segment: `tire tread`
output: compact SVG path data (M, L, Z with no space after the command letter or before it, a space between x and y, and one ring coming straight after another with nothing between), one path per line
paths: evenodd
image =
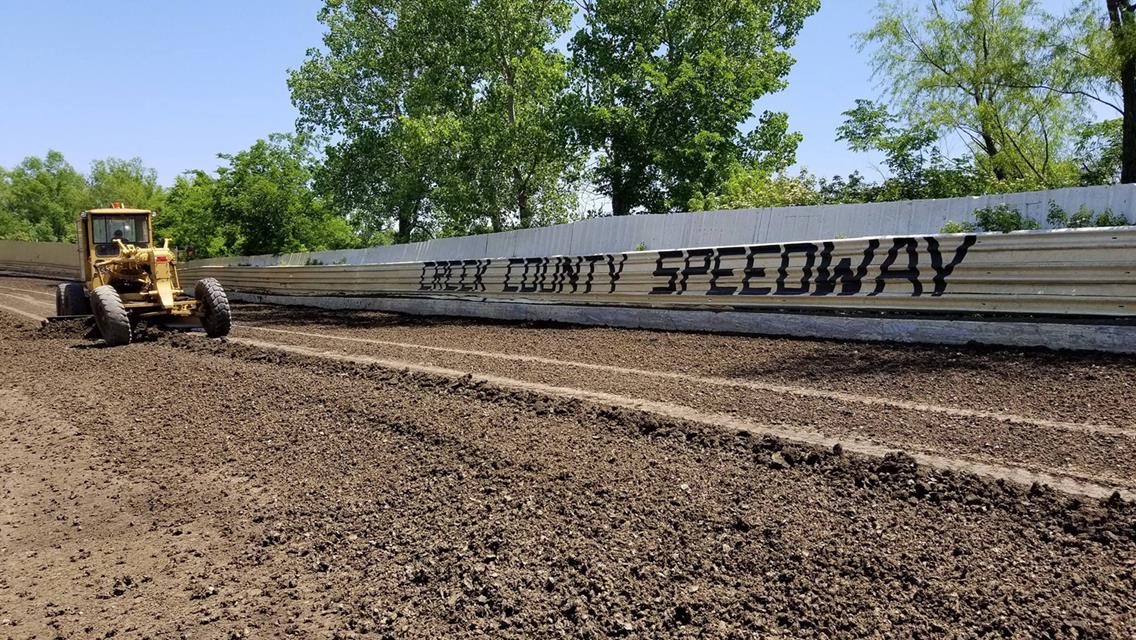
M108 346L121 346L129 343L131 338L131 325L129 316L117 291L111 285L104 285L94 289L91 294L90 302L100 334Z
M231 328L231 309L222 285L214 278L205 278L197 282L195 286L195 298L204 306L204 313L202 317L202 323L208 336L214 338L228 335Z

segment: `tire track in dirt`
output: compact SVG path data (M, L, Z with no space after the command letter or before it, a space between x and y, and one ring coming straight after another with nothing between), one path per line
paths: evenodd
M0 291L0 296L17 300L37 308L41 308L54 309L54 303L43 300L38 300L29 296L19 294L7 293Z
M309 332L274 328L245 324L240 328L274 333L324 339L473 356L508 361L537 363L558 367L568 367L633 376L648 377L701 385L705 384L861 404L871 406L895 408L970 418L978 418L1089 433L1101 433L1124 436L1136 436L1136 429L1099 424L1050 420L1013 414L952 407L836 391L710 376L697 376L674 372L622 367L617 366L534 356L472 350Z
M883 457L896 449L872 442L848 437L836 438L782 424L762 424L725 414L708 413L683 405L635 398L602 392L557 386L406 361L379 358L243 338L229 338L230 342L276 351L345 362L376 365L395 370L405 370L457 379L469 378L505 388L570 399L577 399L709 425L724 429L770 435L797 443L830 448L839 445L846 450L874 457ZM1041 483L1070 494L1104 498L1118 492L1122 497L1135 498L1136 494L1130 490L1117 490L1124 483L1118 479L1038 472L1024 468L986 463L923 452L908 452L918 463L940 470L968 472L993 479L1000 479L1021 484ZM1100 480L1113 481L1112 485L1102 484Z
M522 355L771 383L1032 417L1045 420L1136 427L1136 405L1117 400L1136 394L1136 360L1104 354L1033 350L876 343L669 332L451 318L402 316L376 312L240 305L240 320L256 325L374 339Z
M886 409L842 401L695 384L623 374L599 374L564 366L552 366L519 360L504 360L355 342L339 342L288 334L262 334L238 331L237 337L268 338L275 344L286 344L317 349L339 349L347 353L434 366L548 385L608 393L615 396L668 403L687 407L702 414L727 415L758 424L782 424L803 432L820 433L834 440L858 440L895 450L914 451L983 464L1013 467L1056 476L1074 477L1104 485L1136 488L1136 463L1130 453L1136 450L1136 437L1064 430L972 417L955 417L892 407Z
M26 293L30 293L43 298L50 300L54 299L54 294L52 292L41 289L30 289L0 285L0 289L15 291Z
M40 322L45 321L47 317L29 312L23 309L1 304L0 305L0 310L2 310L16 315L22 318Z

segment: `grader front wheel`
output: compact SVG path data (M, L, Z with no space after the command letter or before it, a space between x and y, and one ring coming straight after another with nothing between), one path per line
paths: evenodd
M228 335L231 327L231 313L227 297L220 283L215 278L206 278L197 282L195 288L195 297L198 301L202 310L202 323L208 336L214 338Z
M114 347L129 344L131 337L131 323L124 305L117 291L111 285L104 285L94 289L91 293L90 302L97 326L102 337L108 346Z

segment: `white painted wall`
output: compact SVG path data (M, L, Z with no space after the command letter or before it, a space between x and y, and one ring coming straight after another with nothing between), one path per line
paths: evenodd
M597 218L557 226L354 250L202 260L194 264L207 265L249 264L255 266L304 265L310 258L329 265L339 262L351 265L414 261L531 256L580 255L629 251L639 248L664 249L878 236L937 233L947 222L974 221L973 211L1003 203L1038 221L1042 229L1049 228L1045 220L1051 200L1071 214L1083 205L1099 213L1108 208L1136 224L1136 185L1113 185L987 196L864 204L746 209L742 210Z

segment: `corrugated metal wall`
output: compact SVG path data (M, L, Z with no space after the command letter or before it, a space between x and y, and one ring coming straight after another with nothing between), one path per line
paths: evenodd
M974 221L974 210L1004 203L1039 222L1042 229L1049 228L1045 220L1051 200L1071 214L1083 205L1098 213L1110 209L1136 223L1136 185L1115 185L989 196L883 203L774 208L598 218L549 227L355 250L212 259L201 264L248 264L256 266L302 265L312 260L353 265L436 260L565 255L580 255L632 251L640 247L648 249L669 249L749 243L774 243L823 238L846 238L910 234L936 234L948 222Z
M246 267L192 264L182 268L183 283L213 276L232 292L305 297L420 297L584 305L628 305L659 308L843 310L906 311L926 313L992 313L1129 318L1136 316L1136 227L985 234L920 235L724 246L673 250L430 261L360 265Z

